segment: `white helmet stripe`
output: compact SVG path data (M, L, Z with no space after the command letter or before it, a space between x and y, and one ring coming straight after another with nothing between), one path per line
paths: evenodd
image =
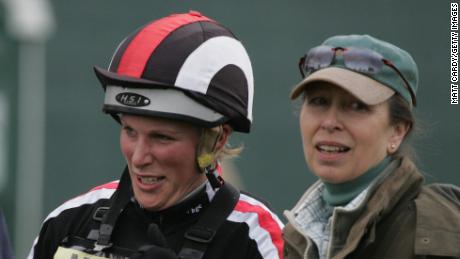
M236 39L226 36L217 36L206 41L202 44L189 55L180 70L175 82L175 86L186 89L206 94L211 80L219 70L226 66L231 64L240 68L244 73L246 77L248 85L248 94L247 117L252 122L252 108L254 89L254 82L251 63L248 55L242 44Z

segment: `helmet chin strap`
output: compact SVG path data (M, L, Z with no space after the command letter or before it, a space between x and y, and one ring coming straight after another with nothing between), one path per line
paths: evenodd
M216 169L217 167L217 156L218 150L216 150L218 141L224 132L221 124L220 126L210 129L203 128L201 132L201 137L200 142L197 147L197 164L199 168L201 173L205 173L211 185L214 189L221 187L223 183L223 179L218 173Z

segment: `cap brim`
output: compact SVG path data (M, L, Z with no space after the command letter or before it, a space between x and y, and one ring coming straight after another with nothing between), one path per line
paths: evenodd
M316 71L308 76L293 88L290 97L293 100L297 98L305 89L309 85L314 82L325 82L333 84L344 89L366 104L371 105L375 105L383 102L391 97L395 93L392 89L377 81L369 77L356 72L351 71L347 69L336 67L329 67Z

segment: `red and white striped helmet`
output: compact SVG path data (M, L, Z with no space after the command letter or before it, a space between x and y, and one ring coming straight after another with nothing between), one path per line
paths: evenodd
M252 108L254 89L251 63L245 48L230 30L197 12L192 11L184 14L174 14L149 23L133 33L122 41L112 57L108 70L95 67L96 74L105 89L104 111L113 115L124 113L179 119L204 127L212 127L225 123L230 124L236 131L249 132L252 120Z

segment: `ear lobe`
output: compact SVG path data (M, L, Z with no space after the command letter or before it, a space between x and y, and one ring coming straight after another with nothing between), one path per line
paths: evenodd
M398 149L408 132L411 126L407 123L401 122L395 125L391 126L393 127L393 132L389 140L388 147L388 153L393 153Z

